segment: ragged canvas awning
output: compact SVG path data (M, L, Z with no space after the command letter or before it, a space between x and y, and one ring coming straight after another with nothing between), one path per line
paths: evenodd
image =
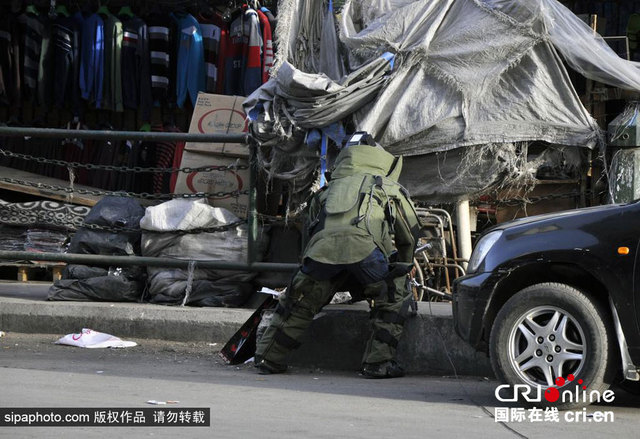
M465 149L491 144L491 151L508 155L518 142L543 141L554 144L594 148L601 142L600 131L595 121L581 103L569 79L563 60L586 77L622 88L640 90L640 65L619 58L600 36L556 0L350 0L344 5L339 26L349 72L365 69L386 53L394 54L394 70L378 82L374 99L358 100L331 94L334 87L344 87L341 79L329 77L312 69L322 63L307 61L319 58L318 44L309 44L310 40L321 38L322 32L306 36L301 28L319 29L318 19L322 12L306 18L297 16L303 8L309 12L314 4L323 12L326 5L322 0L312 0L301 9L301 0L283 0L280 9L281 17L279 63L283 67L276 73L271 92L284 110L276 118L284 118L296 129L322 128L326 120L320 118L303 121L295 114L349 114L357 129L370 132L391 153L413 157L406 161L409 177L403 181L415 197L431 197L436 193L452 196L476 191L491 183L513 165L514 160L481 154L474 163L482 178L470 179L470 186L447 187L447 171L459 176ZM445 168L434 167L435 154L454 150ZM438 169L441 181L420 176L420 168ZM318 84L327 84L318 95ZM357 87L357 82L350 81L349 87Z

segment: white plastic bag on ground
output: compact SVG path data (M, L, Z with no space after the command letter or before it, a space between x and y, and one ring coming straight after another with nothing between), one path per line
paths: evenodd
M77 334L69 334L59 339L55 344L60 344L86 348L119 348L132 347L137 345L137 343L132 341L124 341L119 338L109 334L103 333L86 328L83 328L81 333Z

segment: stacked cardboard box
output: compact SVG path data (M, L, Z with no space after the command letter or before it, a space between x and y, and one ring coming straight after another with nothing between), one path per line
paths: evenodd
M210 193L242 191L249 189L249 149L247 144L227 143L204 143L188 142L185 146L180 167L234 166L248 167L244 169L232 169L224 171L194 172L188 174L180 173L176 182L175 193L190 193L203 192ZM242 133L248 131L248 122L242 107L242 103L245 98L236 96L227 96L199 93L188 133L226 134ZM230 196L210 196L209 201L213 206L226 208L241 218L246 218L248 214L249 195Z

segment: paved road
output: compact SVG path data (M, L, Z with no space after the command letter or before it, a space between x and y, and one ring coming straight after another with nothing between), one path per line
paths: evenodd
M640 429L640 401L617 390L614 404L588 407L588 414L595 410L612 412L616 419L611 423L588 421L578 423L558 422L523 422L497 423L493 417L497 402L494 396L495 382L480 378L433 377L413 376L392 380L365 380L356 372L344 373L296 368L284 375L272 376L257 375L251 366L227 366L220 362L215 351L221 347L206 344L185 344L139 340L140 346L124 349L84 349L53 344L56 336L10 333L0 339L0 407L58 407L151 408L147 400L177 400L175 407L209 407L211 411L211 427L170 428L166 427L74 427L70 428L0 427L0 437L23 438L168 437L247 438L426 438L510 438L519 437L542 438L586 438L597 437L636 438Z

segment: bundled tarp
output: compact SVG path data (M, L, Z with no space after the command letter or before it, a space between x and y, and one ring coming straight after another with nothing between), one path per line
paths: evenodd
M72 237L69 249L71 253L125 256L140 255L140 221L146 211L138 202L130 198L116 197L104 197L93 207L84 220L85 226L80 228ZM145 269L139 266L117 267L104 266L94 267L73 264L66 266L61 279L56 281L49 290L48 300L103 301L140 301L145 283Z
M247 262L248 230L246 224L226 209L212 207L203 199L195 201L175 199L157 206L149 207L141 222L142 232L142 254L146 256L181 259L196 261L189 269L147 267L148 278L147 295L149 302L158 304L177 305L232 307L241 306L253 292L252 280L256 273L197 268L197 260L211 260L231 262Z
M311 142L306 130L316 127L324 127L322 136L330 135L338 144L342 140L339 134L345 131L337 124L343 119L350 116L355 109L359 108L373 100L387 80L393 64L393 55L386 53L337 82L322 74L307 74L297 69L287 62L280 66L277 77L271 79L247 99L244 104L254 121L251 125L252 137L259 142L258 158L262 168L268 175L291 182L291 191L296 192L308 189L314 181L318 161L313 149L300 146Z
M599 35L556 0L348 0L341 12L340 39L348 54L348 72L355 72L368 66L386 53L394 54L394 68L386 80L380 82L375 98L363 104L338 94L332 101L325 98L342 80L333 81L321 72L311 70L319 63L303 61L318 58L317 45L306 44L303 25L310 18L299 16L310 9L300 7L306 0L282 0L279 9L279 49L274 83L264 85L274 97L270 102L259 88L244 104L250 115L266 111L268 120L287 118L293 133L297 129L324 128L325 119L310 124L301 122L295 114L318 113L320 105L324 114L351 114L349 121L356 129L370 132L391 154L408 156L401 180L418 199L452 198L480 190L502 178L532 171L526 161L526 147L529 142L542 141L555 145L579 146L592 149L604 143L598 125L581 103L571 83L563 61L588 78L626 89L640 90L639 64L621 59ZM307 12L321 18L328 3L314 0L318 10ZM327 84L323 95L316 93L318 83ZM276 113L270 104L279 100ZM319 39L317 30L313 40Z

